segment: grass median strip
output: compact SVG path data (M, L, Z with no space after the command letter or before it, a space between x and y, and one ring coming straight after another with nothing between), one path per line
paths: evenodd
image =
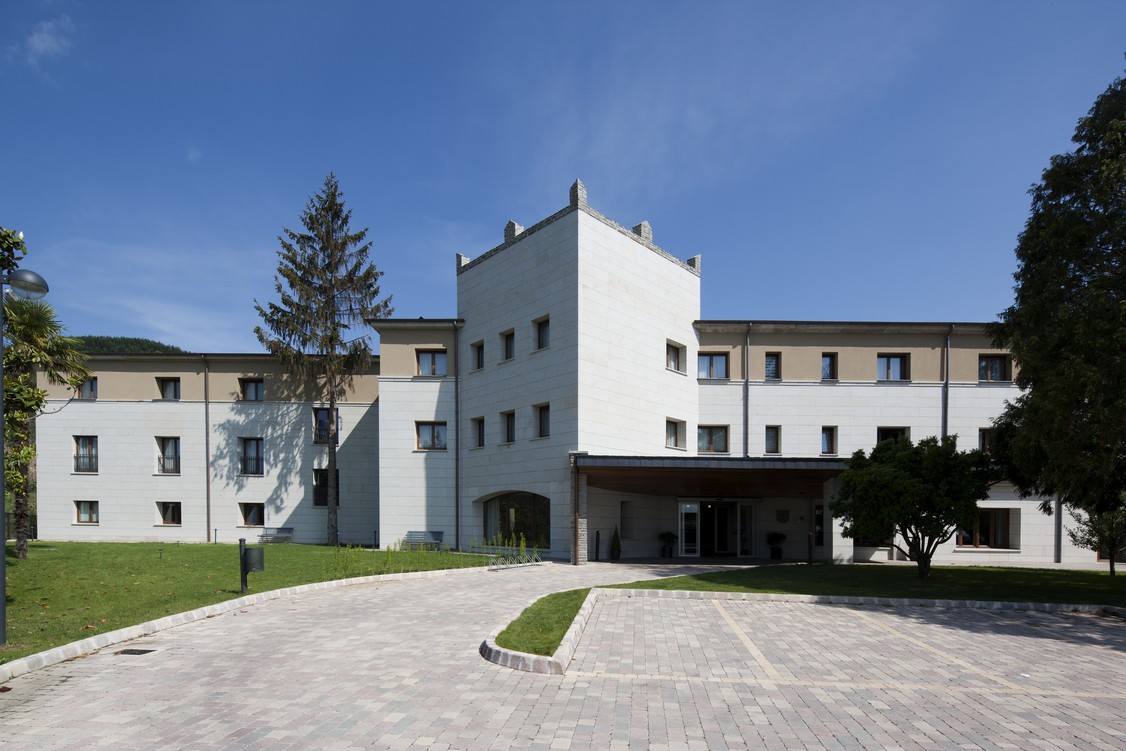
M8 644L0 646L0 664L77 640L241 596L237 545L221 544L32 542L27 560L7 559L7 590ZM487 557L442 551L403 551L291 544L265 545L265 570L247 577L251 593L331 580L371 575L487 565Z
M868 565L814 565L810 566L766 566L613 585L617 588L790 594L859 596L870 597L1108 605L1126 608L1126 576L1109 577L1106 572L1042 569L965 567L935 567L929 579L920 581L915 567ZM544 597L525 610L497 639L498 646L532 654L550 655L554 653L590 590L573 590Z

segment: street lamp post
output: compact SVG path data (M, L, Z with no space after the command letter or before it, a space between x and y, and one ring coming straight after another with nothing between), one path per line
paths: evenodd
M12 272L0 275L0 291L5 286L9 287L12 294L25 299L39 299L46 295L49 290L47 282L38 273L25 269L17 269ZM0 466L0 514L0 581L0 645L7 644L6 631L6 548L7 544L5 478L4 468ZM0 461L4 456L4 443L3 376L4 332L0 330Z

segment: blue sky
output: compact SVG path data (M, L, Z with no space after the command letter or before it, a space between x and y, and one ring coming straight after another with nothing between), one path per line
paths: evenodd
M356 227L369 227L374 257L398 317L455 317L454 255L476 256L499 243L507 219L529 225L566 205L569 184L582 178L592 206L628 227L648 219L658 244L680 258L703 254L702 317L712 319L991 321L1012 299L1013 248L1029 212L1027 191L1054 154L1068 150L1076 122L1124 67L1126 3L1115 1L867 2L210 2L97 2L10 0L0 5L0 145L5 172L0 187L0 225L24 231L30 252L23 265L48 278L52 302L70 333L150 337L197 352L259 352L253 299L270 299L281 228L299 226L300 212L331 170L338 176Z

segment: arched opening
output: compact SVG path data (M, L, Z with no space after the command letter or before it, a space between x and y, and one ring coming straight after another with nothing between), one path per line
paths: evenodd
M551 541L550 518L550 502L548 498L537 494L526 492L511 492L499 495L484 502L484 531L487 540L500 540L502 544L517 542L523 534L526 546L549 550Z

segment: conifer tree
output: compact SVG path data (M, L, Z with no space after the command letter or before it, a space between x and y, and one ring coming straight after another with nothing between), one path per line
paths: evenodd
M372 243L366 241L368 229L350 232L351 209L346 209L336 176L331 173L326 177L322 190L310 198L301 217L303 233L284 228L280 237L279 263L274 283L278 301L254 305L264 324L255 328L255 334L270 353L279 358L294 377L316 389L329 409L327 443L327 543L338 545L337 404L344 396L355 374L370 367L372 352L363 327L366 319L386 317L392 314L391 297L380 299L380 280L383 275L368 258Z

